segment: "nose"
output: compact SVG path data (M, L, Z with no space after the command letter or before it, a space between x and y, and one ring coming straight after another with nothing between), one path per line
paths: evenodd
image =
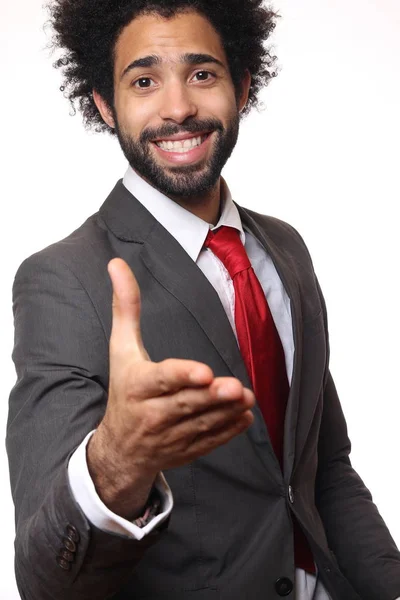
M178 123L183 123L188 117L192 117L196 115L198 110L196 103L194 102L189 89L182 83L175 82L165 87L161 102L160 117L165 120L172 120Z

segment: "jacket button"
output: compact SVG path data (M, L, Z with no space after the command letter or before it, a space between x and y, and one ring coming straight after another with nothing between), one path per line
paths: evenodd
M72 539L64 537L63 540L63 546L69 551L74 553L76 550L76 545L74 541Z
M56 561L59 567L64 570L68 572L71 568L71 563L60 556L57 556Z
M288 596L293 590L293 584L291 580L289 578L283 577L284 578L280 578L276 581L275 586L276 591L279 596Z
M74 553L71 552L65 548L61 548L59 551L58 556L70 562L73 562L75 557Z
M295 499L294 496L294 491L291 485L289 485L288 492L289 502L292 504L294 504Z
M78 532L76 528L72 525L68 524L66 528L66 534L68 538L72 539L73 542L78 543L80 539L79 533Z

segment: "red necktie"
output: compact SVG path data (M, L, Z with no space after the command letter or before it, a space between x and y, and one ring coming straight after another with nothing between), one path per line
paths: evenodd
M235 296L235 322L239 346L259 406L266 424L273 449L282 469L283 461L283 444L285 415L289 390L283 347L262 288L257 278L240 238L240 231L231 227L223 226L214 231L209 231L204 245L209 248L223 263L233 281ZM313 573L315 569L312 555L304 535L296 523L294 523L295 545L295 558L296 566Z

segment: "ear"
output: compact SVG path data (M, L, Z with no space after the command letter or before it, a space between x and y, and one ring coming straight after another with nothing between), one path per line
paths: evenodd
M99 93L95 90L93 90L93 99L103 119L108 126L113 129L115 128L115 123L112 111L108 104Z
M251 84L251 75L248 69L246 69L244 76L241 83L241 93L239 97L238 105L239 111L240 112L243 110L247 103L249 95L249 92Z

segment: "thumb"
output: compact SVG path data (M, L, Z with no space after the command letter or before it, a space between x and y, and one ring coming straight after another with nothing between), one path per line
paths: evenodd
M143 344L140 326L141 300L140 295L140 288L132 271L126 262L119 258L115 258L108 263L108 272L110 276L113 290L112 311L112 327L110 343L110 354L128 354L132 358L150 360Z

